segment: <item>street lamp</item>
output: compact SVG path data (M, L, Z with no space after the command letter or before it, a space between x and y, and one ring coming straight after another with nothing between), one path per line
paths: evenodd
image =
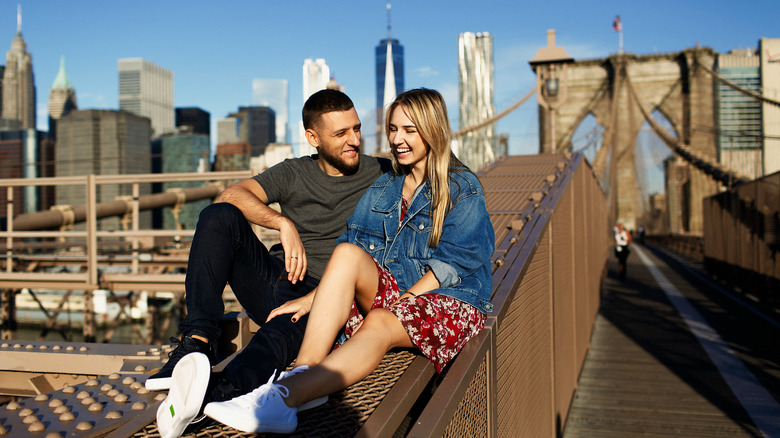
M555 31L551 28L547 33L547 47L539 49L536 54L529 62L537 77L536 84L538 104L548 110L550 131L547 137L550 139L548 151L553 153L557 152L555 141L555 112L566 100L568 88L566 70L567 65L575 60L567 54L564 48L555 46ZM540 152L544 152L544 144L542 144Z

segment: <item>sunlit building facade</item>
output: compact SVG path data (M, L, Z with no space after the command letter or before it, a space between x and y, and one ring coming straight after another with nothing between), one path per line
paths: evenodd
M488 33L472 33L468 32L460 35L458 41L459 89L459 128L462 129L474 126L495 115L494 96L494 76L493 43L492 36ZM470 132L459 138L455 153L461 161L474 171L478 171L497 159L498 138L496 134L496 124L492 123L482 128Z

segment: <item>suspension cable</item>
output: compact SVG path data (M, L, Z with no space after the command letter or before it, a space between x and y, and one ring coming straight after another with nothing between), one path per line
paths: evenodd
M674 138L653 119L643 106L639 99L628 74L624 74L623 78L633 99L643 115L645 119L651 126L655 132L668 147L676 154L692 165L726 186L731 187L750 182L749 178L739 175L734 171L723 167L718 163L712 163L707 159L692 150L690 146L685 144Z
M479 130L497 121L511 112L527 101L536 91L536 87L534 87L527 95L503 111L477 124L457 131L453 133L453 138L461 137L473 131Z
M698 59L698 56L694 57L694 62L705 71L717 79L733 89L760 101L778 106L780 106L780 102L766 97L758 93L743 87L722 76L708 67Z

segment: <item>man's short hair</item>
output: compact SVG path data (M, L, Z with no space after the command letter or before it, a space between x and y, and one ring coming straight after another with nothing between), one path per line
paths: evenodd
M322 114L335 111L347 111L353 108L354 104L348 96L341 91L330 89L323 89L311 95L304 104L302 111L302 118L304 129L309 129L314 127L319 121Z

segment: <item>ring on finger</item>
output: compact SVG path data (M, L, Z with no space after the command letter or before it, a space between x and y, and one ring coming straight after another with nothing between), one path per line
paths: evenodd
M291 259L296 259L297 261L298 257L296 256L291 256Z

